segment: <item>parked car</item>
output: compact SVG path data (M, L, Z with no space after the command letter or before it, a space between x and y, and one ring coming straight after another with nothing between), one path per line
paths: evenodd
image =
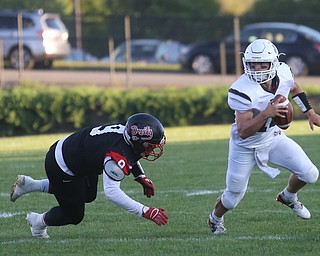
M295 75L299 75L320 74L320 32L309 27L300 24L277 22L264 22L262 23L256 23L245 26L240 31L240 45L241 51L244 51L248 44L258 38L264 38L273 42L277 47L280 53L286 53L280 56L280 60L286 62L291 68ZM180 63L185 69L201 74L212 73L216 73L221 71L220 64L220 41L214 42L204 42L191 44L182 49L179 59ZM235 64L234 35L230 35L222 40L225 44L226 54L227 72L235 72Z
M94 56L88 52L84 51L85 50L75 49L71 49L70 54L62 60L68 61L81 62L94 62L98 61L98 58Z
M179 59L179 53L182 46L179 42L172 40L143 39L135 39L130 41L131 45L131 62L156 63L178 63ZM115 62L126 62L126 43L122 42L114 51L114 56ZM102 59L105 61L109 62L109 57Z
M49 13L45 13L41 10L34 12L20 12L22 17L22 35L24 62L24 68L31 69L37 66L43 68L47 68L51 67L55 59L61 59L69 55L70 49L70 45L68 41L68 32L64 24L61 20L58 14ZM3 43L3 53L4 59L8 61L13 68L19 68L18 18L18 12L10 11L0 11L0 39Z

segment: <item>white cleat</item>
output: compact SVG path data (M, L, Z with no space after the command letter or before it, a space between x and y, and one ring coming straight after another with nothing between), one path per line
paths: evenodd
M44 224L43 217L44 214L40 214L33 212L32 212L28 214L27 215L26 219L30 227L31 232L33 237L45 238L49 238L49 236L47 233L47 226Z
M306 220L311 218L311 215L309 211L298 199L291 201L286 198L283 193L284 192L282 192L278 194L276 200L282 204L283 204L287 206L292 209L293 212L298 216L303 219L307 219Z
M209 216L208 223L209 227L214 235L226 233L227 231L227 230L224 226L223 220L219 222L218 222L212 218L211 213Z
M21 196L27 193L32 191L33 187L33 181L34 181L31 177L23 175L18 175L15 182L12 186L11 190L10 199L13 203L14 202Z

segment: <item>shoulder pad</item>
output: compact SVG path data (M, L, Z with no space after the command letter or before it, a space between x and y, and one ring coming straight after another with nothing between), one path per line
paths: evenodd
M125 175L129 175L130 173L130 169L132 168L129 163L126 157L116 152L110 151L112 152L110 152L106 154L105 163L108 157L113 159L120 168L121 168Z
M107 157L105 158L104 167L104 172L105 172L107 176L116 181L121 181L124 177L125 175L123 171L117 164L114 160L109 157Z

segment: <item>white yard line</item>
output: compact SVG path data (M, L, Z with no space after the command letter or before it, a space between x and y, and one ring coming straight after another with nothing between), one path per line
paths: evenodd
M19 215L23 215L27 213L24 212L0 212L0 218L9 218Z

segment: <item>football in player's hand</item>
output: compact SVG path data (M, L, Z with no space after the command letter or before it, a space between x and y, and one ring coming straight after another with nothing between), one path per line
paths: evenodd
M285 116L285 118L277 117L279 116L273 117L273 120L278 127L282 129L287 129L290 125L293 119L293 107L289 100L284 96L279 94L275 96L276 97L272 100L275 102L280 97L281 97L280 101L278 105L279 106L288 106L288 112L284 114Z

